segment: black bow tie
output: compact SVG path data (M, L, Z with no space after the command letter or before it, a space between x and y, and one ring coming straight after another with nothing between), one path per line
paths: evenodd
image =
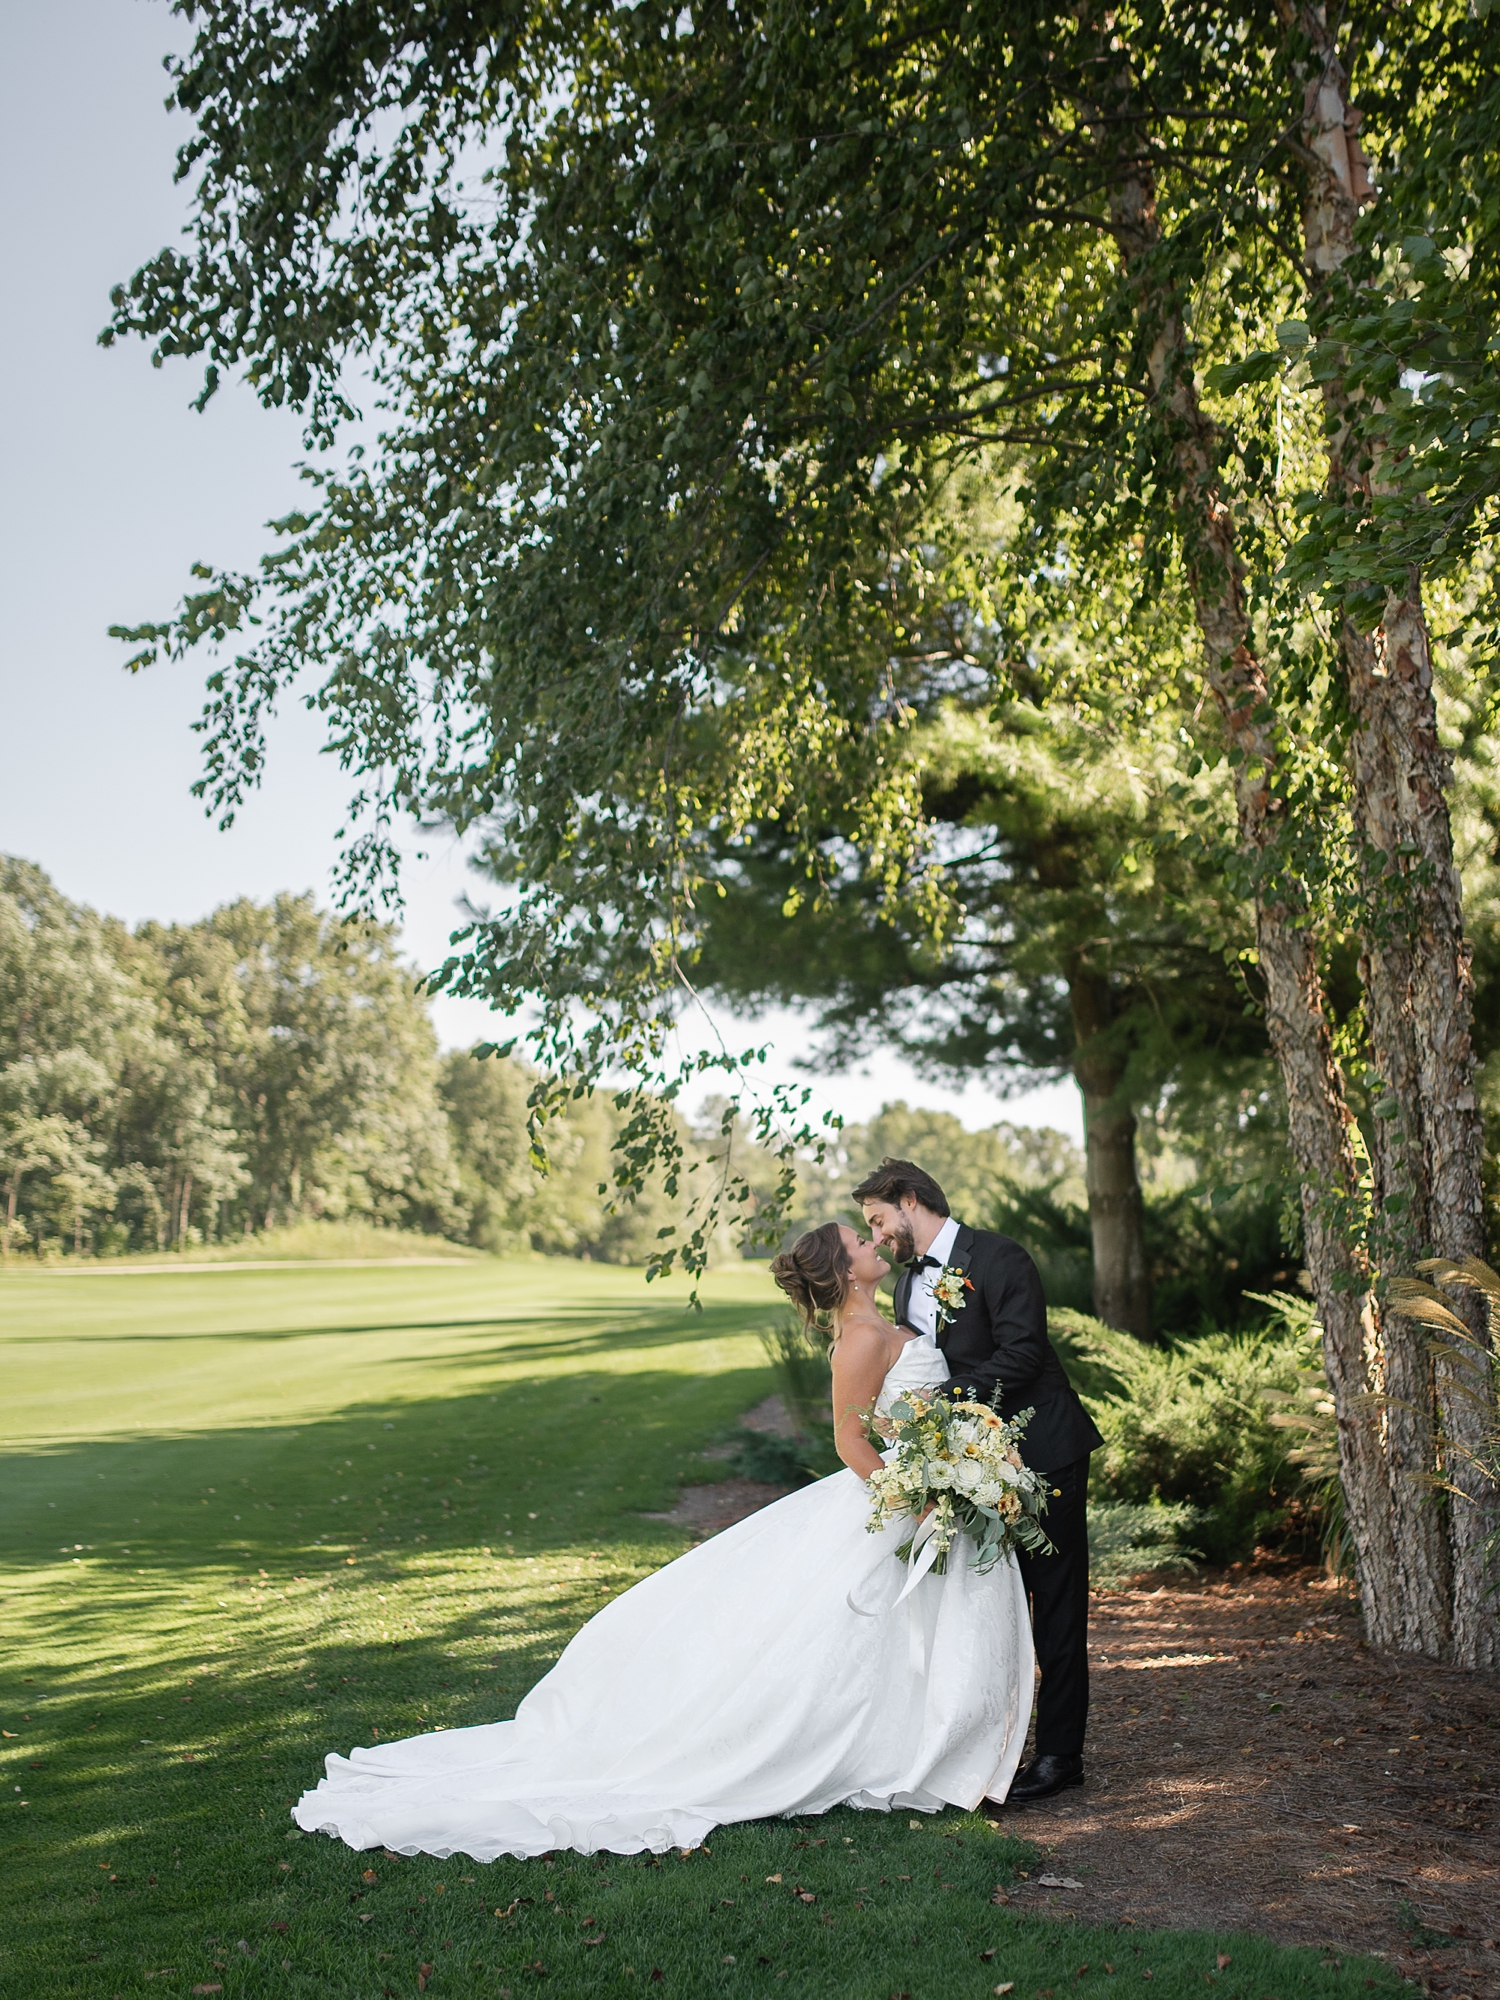
M914 1257L906 1262L905 1268L914 1275L918 1274L927 1267L941 1268L940 1262L937 1258L929 1254L918 1257Z

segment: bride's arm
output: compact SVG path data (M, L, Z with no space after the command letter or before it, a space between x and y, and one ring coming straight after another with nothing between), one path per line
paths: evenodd
M865 1435L865 1415L872 1407L881 1388L888 1366L886 1343L877 1329L856 1327L846 1330L832 1355L832 1398L836 1448L845 1465L865 1479L883 1462Z

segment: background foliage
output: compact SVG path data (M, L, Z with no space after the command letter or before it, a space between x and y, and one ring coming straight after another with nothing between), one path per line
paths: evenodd
M126 927L67 900L33 863L0 859L0 1203L8 1254L184 1249L318 1221L425 1233L495 1251L520 1248L640 1264L673 1204L654 1189L613 1215L599 1198L618 1121L608 1094L579 1097L550 1130L548 1173L531 1156L526 1107L532 1080L518 1063L440 1053L414 968L401 957L392 926L331 918L304 895L229 905L196 924Z

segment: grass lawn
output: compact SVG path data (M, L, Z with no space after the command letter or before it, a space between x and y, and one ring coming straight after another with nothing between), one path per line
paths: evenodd
M442 1268L6 1272L0 1278L3 1611L0 1615L0 1853L6 1897L0 1992L53 1999L222 1992L225 1996L599 1994L910 1996L910 2000L1133 1990L1244 2000L1399 1991L1379 1963L1333 1965L1253 1938L1103 1929L1015 1914L990 1898L1034 1854L970 1814L925 1819L853 1813L724 1829L694 1857L576 1857L491 1865L358 1854L290 1829L287 1809L333 1747L504 1717L603 1599L681 1551L682 1535L644 1515L669 1506L688 1455L771 1387L756 1334L777 1307L762 1269L713 1277L701 1317L683 1312L684 1287L646 1288L639 1275L569 1262L481 1263Z

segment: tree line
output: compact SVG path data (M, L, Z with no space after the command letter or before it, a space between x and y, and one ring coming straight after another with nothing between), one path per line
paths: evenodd
M527 1103L532 1081L521 1064L440 1052L415 969L401 956L392 926L334 918L305 894L230 903L198 923L127 926L66 899L36 864L0 856L0 1227L5 1255L167 1251L256 1234L309 1219L352 1220L450 1238L496 1252L526 1250L641 1263L670 1206L657 1190L615 1215L601 1201L615 1125L607 1095L581 1098L549 1133L549 1173L533 1159Z
M205 396L231 366L332 445L350 416L346 365L369 360L387 414L379 451L313 467L308 506L258 573L205 576L173 620L137 629L140 660L235 636L209 683L207 791L228 811L256 774L266 705L308 674L356 779L348 892L373 899L396 865L388 815L407 808L476 834L509 896L442 969L449 987L540 1012L532 1051L554 1079L633 1067L641 1095L616 1157L621 1186L680 1156L664 1029L699 982L805 990L838 1033L889 1034L1008 1060L1051 1033L1090 1101L1090 1211L1113 1318L1139 1325L1149 1302L1128 1152L1134 996L1227 1064L1269 1049L1293 1164L1368 1630L1378 1640L1489 1666L1500 1654L1487 1570L1500 1493L1478 1472L1494 1400L1480 1350L1437 1349L1390 1302L1390 1277L1425 1255L1482 1256L1486 1221L1473 932L1461 891L1444 677L1483 715L1500 626L1490 545L1500 487L1500 52L1483 8L1292 0L1115 8L754 1L691 8L282 8L273 31L245 0L208 0L175 77L199 204L188 252L166 250L117 291L111 329L206 359ZM1039 718L1073 719L1096 746L1134 738L1159 813L1122 830L1108 877L1094 873L1093 772L1062 793L1076 841L1032 842L1001 777ZM1035 971L1014 883L1097 902L1061 973ZM735 905L788 928L749 963L724 926ZM1146 868L1161 886L1138 910L1119 891ZM711 1218L663 1253L706 1254Z
M682 1223L687 1204L654 1182L618 1206L606 1200L621 1115L607 1090L582 1094L545 1129L545 1159L538 1158L529 1124L536 1075L518 1060L439 1049L417 969L404 958L393 926L336 918L304 894L228 904L198 923L126 925L67 899L36 864L0 855L0 1249L5 1257L175 1252L319 1220L425 1233L498 1254L531 1252L645 1266L662 1227ZM893 1106L841 1133L836 1153L819 1166L805 1161L792 1226L850 1212L849 1188L871 1159L915 1148L944 1178L958 1211L988 1220L1025 1190L1075 1208L1082 1194L1082 1159L1062 1134L1004 1125L969 1133L954 1116ZM682 1132L700 1172L722 1166L721 1103L711 1099ZM775 1180L768 1164L745 1160L763 1199ZM736 1259L743 1246L726 1228L715 1250Z

